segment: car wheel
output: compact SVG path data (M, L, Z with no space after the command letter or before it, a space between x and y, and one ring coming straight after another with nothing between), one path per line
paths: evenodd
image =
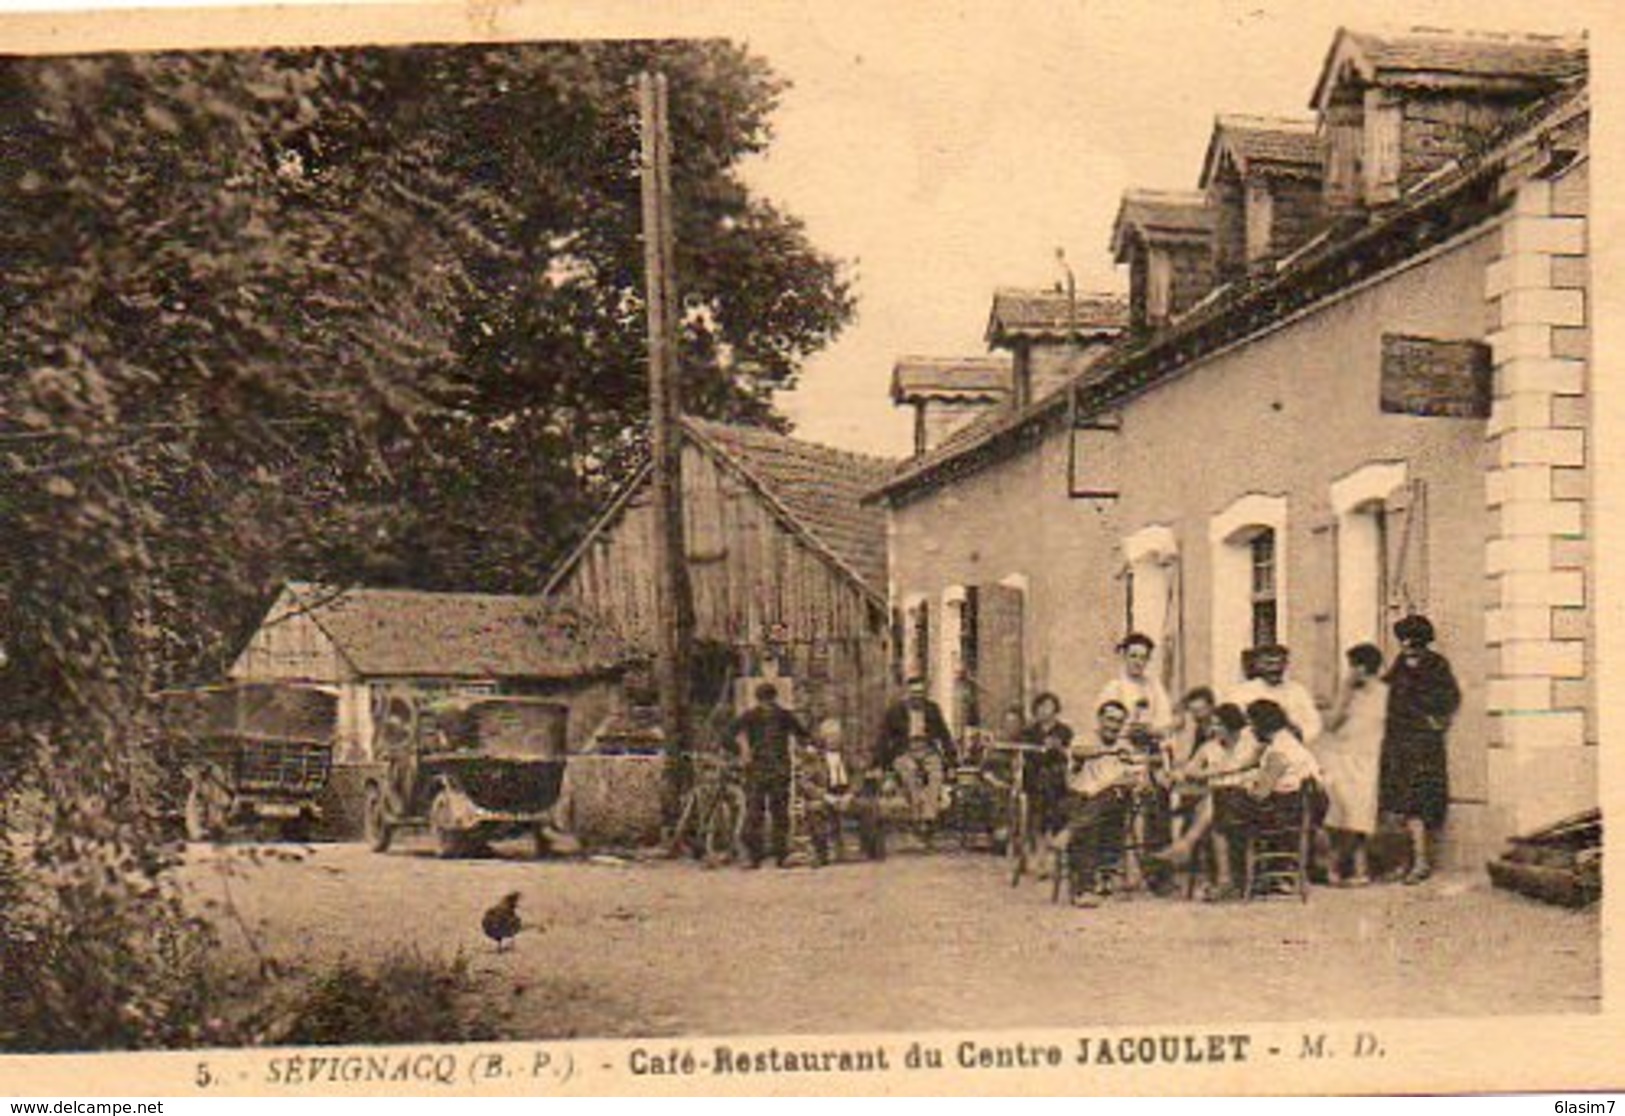
M466 855L471 843L466 832L455 827L453 820L453 808L449 790L442 788L432 801L429 814L430 825L440 856L447 859L457 858Z

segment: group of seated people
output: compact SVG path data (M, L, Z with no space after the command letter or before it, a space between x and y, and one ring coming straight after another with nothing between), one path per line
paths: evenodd
M1133 709L1114 697L1103 700L1096 709L1093 737L1029 754L1023 778L1037 832L1048 846L1065 849L1070 897L1077 906L1095 906L1130 875L1144 868L1144 881L1159 890L1169 884L1172 868L1189 863L1201 848L1211 848L1214 878L1206 890L1212 898L1234 896L1234 855L1251 834L1295 825L1306 804L1316 825L1326 809L1319 765L1293 728L1281 704L1269 698L1255 698L1244 708L1232 703L1216 705L1209 690L1195 691L1187 703L1195 746L1189 757L1178 758L1169 738L1152 734L1135 721ZM1147 850L1143 864L1126 862L1127 845Z
M1118 645L1121 669L1096 696L1093 733L1076 740L1054 693L1035 697L1030 721L1022 708L1007 709L997 733L956 743L920 678L886 713L876 742L864 764L847 758L840 721L830 718L809 734L764 690L765 703L741 719L740 745L757 758L746 767L752 805L748 838L759 861L771 814L775 851L783 862L790 769L794 768L801 813L818 864L838 858L844 822L854 816L865 856L884 856L886 822L901 820L927 843L953 799L949 777L967 763L1007 801L1026 801L1027 834L995 834L1064 852L1071 897L1079 906L1093 906L1122 883L1167 888L1178 869L1201 859L1206 898L1235 897L1238 860L1250 836L1299 827L1306 811L1321 864L1332 883L1369 883L1366 838L1375 831L1379 807L1404 821L1413 845L1407 884L1428 876L1427 835L1443 819L1443 732L1460 696L1445 659L1427 649L1433 631L1424 618L1408 618L1395 626L1405 648L1385 676L1381 652L1368 643L1350 649L1344 682L1325 719L1306 688L1287 677L1288 649L1276 644L1253 648L1248 679L1220 700L1209 686L1195 687L1176 708L1150 670L1155 641L1133 632ZM802 746L791 763L787 747L795 736Z

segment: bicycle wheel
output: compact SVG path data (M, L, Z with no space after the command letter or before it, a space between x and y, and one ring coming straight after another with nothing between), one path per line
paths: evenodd
M685 792L682 798L677 822L673 829L667 847L668 856L672 858L681 857L686 849L690 847L691 837L695 824L698 807L698 788L692 788Z
M718 794L711 810L704 836L704 852L709 861L735 858L740 843L744 821L745 801L743 793L736 788L730 788Z
M1008 849L1015 862L1012 871L1012 886L1017 886L1028 870L1032 847L1030 803L1026 793L1018 793L1012 797L1011 810L1010 835Z

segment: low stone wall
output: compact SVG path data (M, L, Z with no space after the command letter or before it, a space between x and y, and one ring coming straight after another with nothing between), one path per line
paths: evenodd
M570 757L556 817L561 827L574 835L585 848L635 848L658 842L661 834L661 800L664 760L659 756L631 755L579 755Z

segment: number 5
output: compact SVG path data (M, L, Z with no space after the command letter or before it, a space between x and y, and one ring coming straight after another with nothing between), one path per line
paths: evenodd
M198 1062L196 1069L196 1074L195 1078L196 1084L199 1088L205 1088L212 1084L213 1078L206 1062Z

